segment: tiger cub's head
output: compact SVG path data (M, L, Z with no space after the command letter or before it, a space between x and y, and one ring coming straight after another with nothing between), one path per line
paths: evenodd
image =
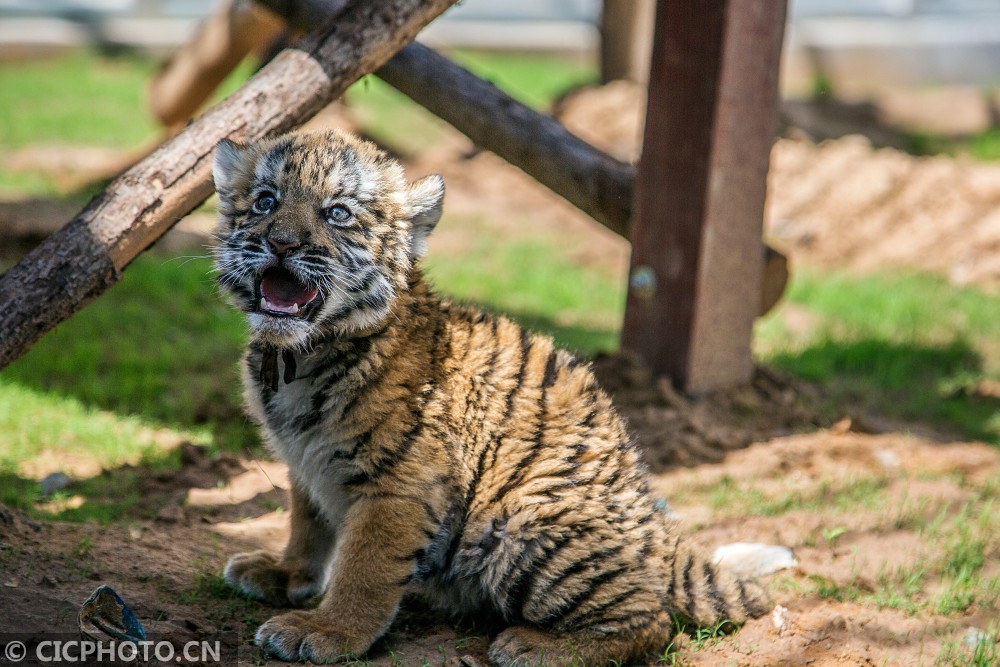
M215 251L218 280L236 306L246 312L254 340L279 347L301 347L318 334L350 335L376 325L389 314L394 300L407 286L412 263L425 252L427 237L440 218L444 191L443 179L433 175L408 184L400 164L371 143L341 131L288 135L245 146L225 140L216 148L213 176L220 199L219 246Z

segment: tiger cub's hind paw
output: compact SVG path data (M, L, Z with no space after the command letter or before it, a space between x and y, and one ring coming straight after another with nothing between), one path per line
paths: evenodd
M268 603L274 606L303 606L308 600L321 592L319 583L303 568L294 568L285 564L276 556L264 551L255 551L234 556L229 560L223 575L226 582L233 588L248 596Z
M530 628L514 626L500 633L489 647L488 654L491 663L499 667L561 667L582 666L582 662L574 658L571 644L565 645L554 635Z

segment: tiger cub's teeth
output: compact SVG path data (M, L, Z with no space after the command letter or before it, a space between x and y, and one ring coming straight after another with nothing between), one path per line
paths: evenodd
M259 308L261 311L275 313L296 314L299 312L300 308L299 304L293 303L289 306L280 306L272 303L265 297L261 297L259 304Z

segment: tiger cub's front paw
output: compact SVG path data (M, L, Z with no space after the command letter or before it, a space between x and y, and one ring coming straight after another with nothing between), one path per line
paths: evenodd
M269 655L287 661L306 661L319 664L336 662L355 657L368 649L368 643L358 638L351 637L342 631L334 627L330 616L321 610L293 611L273 617L260 626L255 636L255 643Z
M229 585L248 596L264 601L275 606L302 606L311 598L320 593L321 583L304 568L291 567L272 554L264 551L258 551L232 556L224 571L224 578Z

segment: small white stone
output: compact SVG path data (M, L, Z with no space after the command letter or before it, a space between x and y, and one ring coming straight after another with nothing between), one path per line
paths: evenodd
M712 559L713 563L741 577L756 577L765 576L781 570L796 567L798 563L792 551L786 547L756 543L733 543L718 547L713 554Z
M772 621L775 627L780 633L784 631L788 624L788 609L780 605L776 605L772 613Z
M876 459L884 468L891 469L895 469L899 467L899 460L897 454L891 450L883 449L874 450L874 455Z
M962 640L962 643L964 647L971 650L975 650L979 644L984 641L987 635L986 631L970 625L966 630Z

